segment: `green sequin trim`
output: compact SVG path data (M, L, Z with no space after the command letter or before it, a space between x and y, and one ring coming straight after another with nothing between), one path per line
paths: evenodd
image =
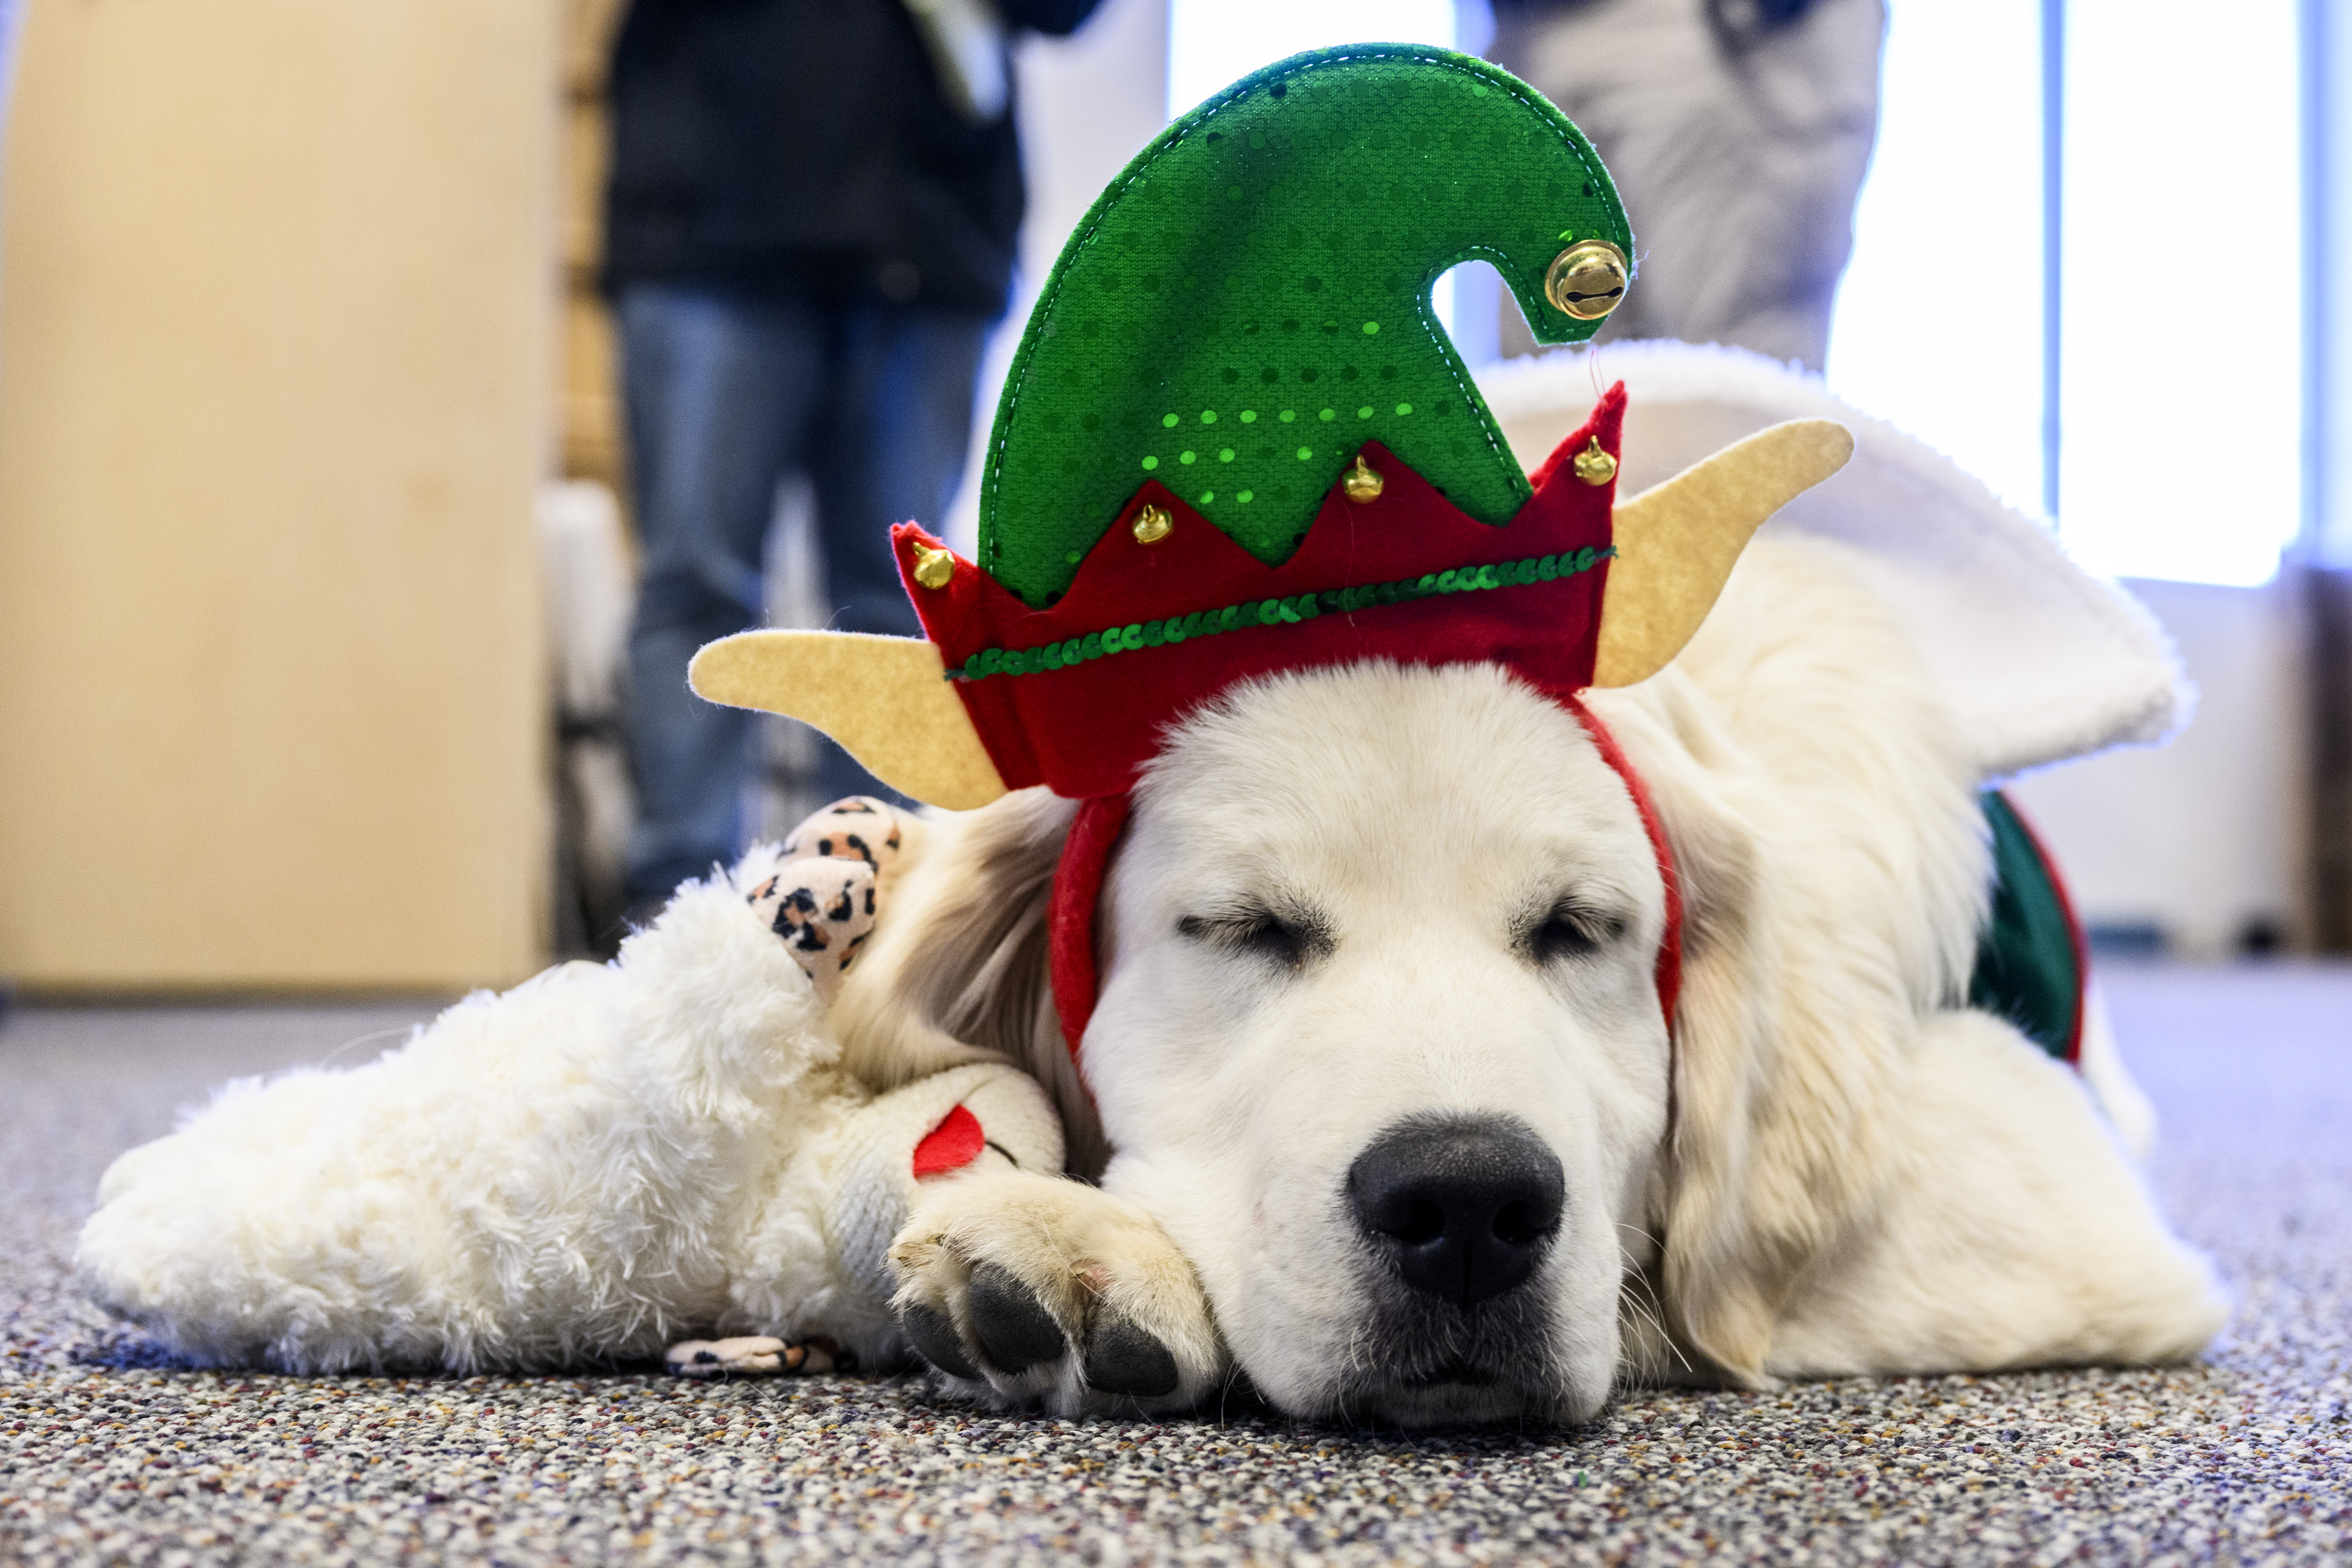
M1252 626L1297 624L1328 613L1356 613L1435 595L1546 583L1580 574L1617 553L1612 546L1597 549L1588 546L1574 552L1428 574L1415 579L1252 601L1154 621L1107 628L1060 642L1019 650L993 647L976 652L963 667L947 671L950 679L977 680L998 675L1024 675L1056 669L1108 655L1178 644L1187 640Z

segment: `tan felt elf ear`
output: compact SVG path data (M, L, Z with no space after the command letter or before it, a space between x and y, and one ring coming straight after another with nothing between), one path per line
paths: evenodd
M809 630L765 630L737 635L704 647L689 665L688 682L698 695L716 703L776 712L803 721L832 737L875 776L915 800L951 809L969 809L988 804L1008 792L949 680L939 648L924 639Z
M1750 536L1781 506L1843 468L1853 452L1854 439L1845 426L1822 418L1786 422L1758 432L1613 508L1612 540L1616 552L1606 582L1592 684L1601 688L1633 685L1659 671L1680 652L1709 613Z

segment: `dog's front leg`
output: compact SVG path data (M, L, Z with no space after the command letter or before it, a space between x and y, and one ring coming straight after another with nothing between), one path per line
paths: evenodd
M1041 1402L1055 1415L1145 1413L1185 1408L1198 1402L1224 1378L1229 1359L1195 1271L1152 1218L1137 1206L1076 1180L1018 1172L982 1171L930 1184L889 1255L899 1287L894 1303L909 1342L960 1392L1017 1403Z

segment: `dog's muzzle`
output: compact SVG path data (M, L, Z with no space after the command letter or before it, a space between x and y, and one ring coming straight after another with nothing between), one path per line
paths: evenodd
M1565 1184L1560 1162L1529 1127L1513 1117L1415 1117L1391 1127L1360 1154L1349 1172L1346 1196L1365 1241L1414 1293L1465 1312L1519 1288L1533 1273L1560 1226Z

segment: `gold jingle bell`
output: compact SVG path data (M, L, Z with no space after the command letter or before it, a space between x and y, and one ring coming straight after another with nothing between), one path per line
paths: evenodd
M1168 510L1155 504L1147 504L1139 510L1132 522L1132 534L1139 543L1147 545L1155 543L1166 538L1172 531L1172 518Z
M1351 468L1345 472L1342 480L1343 492L1350 501L1359 504L1367 504L1379 499L1384 489L1384 479L1380 473L1370 467L1360 453Z
M917 560L913 574L918 584L927 589L937 590L948 586L953 576L956 559L950 551L944 549L933 549L918 544L914 547Z
M1571 245L1556 258L1547 271L1544 287L1545 295L1553 306L1577 321L1598 321L1610 315L1622 301L1631 273L1624 253L1607 240L1589 239Z
M1596 487L1609 483L1618 473L1618 462L1614 457L1602 448L1596 435L1585 450L1576 453L1572 460L1572 468L1577 478L1583 482Z

